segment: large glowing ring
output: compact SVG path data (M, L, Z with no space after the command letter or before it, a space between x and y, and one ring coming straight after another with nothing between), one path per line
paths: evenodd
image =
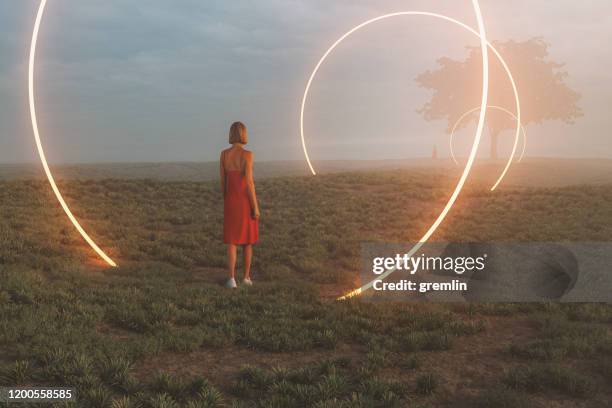
M465 118L472 113L478 111L481 107L476 107L464 113L455 123L450 134L449 141L450 152L452 159L457 165L459 164L454 153L454 148L453 144L454 138L455 133L458 127ZM516 162L520 163L524 157L526 151L527 141L527 136L526 131L523 125L521 123L521 131L523 138L522 153ZM517 118L515 114L508 110L502 107L494 105L489 105L487 109L496 109L502 111L506 113L516 120Z
M483 40L478 32L464 23L447 16L435 13L416 11L407 11L388 14L371 19L355 27L346 33L335 42L325 53L321 58L315 67L307 83L302 100L300 116L300 133L301 141L305 158L312 174L317 175L309 156L305 140L304 121L304 113L310 90L312 83L322 64L336 47L348 37L360 29L368 25L388 18L402 16L413 15L427 16L436 18L451 22L467 30ZM515 140L511 154L501 174L491 189L492 192L497 188L505 176L515 156L520 136L521 124L521 115L520 102L517 87L508 65L493 45L487 41L486 46L491 49L502 65L511 83L515 98L517 117L517 124L515 134ZM477 0L472 0L475 9L480 10Z
M463 187L473 165L483 131L488 101L489 69L488 54L488 47L494 48L488 43L478 0L472 0L478 23L479 31L477 32L465 24L444 15L426 12L401 12L384 15L367 21L355 27L345 34L331 46L319 61L310 77L303 97L300 122L302 143L307 161L313 174L316 174L309 159L305 143L303 126L304 110L308 95L309 89L318 70L329 54L345 39L356 31L372 23L388 18L405 15L417 15L434 17L455 23L478 36L481 42L483 70L483 80L481 106L477 129L471 152L462 175L449 200L438 217L417 244L408 251L407 256L411 256L423 246L445 218L452 207ZM355 296L372 287L375 280L373 280L339 298L341 300ZM394 272L396 268L392 268L381 274L376 280L383 280ZM517 111L520 119L520 107L514 82L508 70L517 98ZM502 62L506 66L500 55L496 53Z
M41 141L38 126L34 94L34 73L36 49L39 31L47 0L41 0L35 22L31 44L29 60L29 103L32 125L37 148L46 175L56 197L64 211L76 229L96 253L106 262L113 267L117 266L115 262L101 250L95 242L86 232L72 213L55 182L54 178L47 162Z

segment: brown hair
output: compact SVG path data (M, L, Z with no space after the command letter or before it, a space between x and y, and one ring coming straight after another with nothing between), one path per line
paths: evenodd
M239 143L243 144L247 144L247 129L245 125L241 122L235 122L230 126L229 137L229 143L232 144Z

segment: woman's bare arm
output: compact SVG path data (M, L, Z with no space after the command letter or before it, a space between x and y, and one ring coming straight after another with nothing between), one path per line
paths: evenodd
M226 188L226 179L224 161L224 152L221 153L220 162L220 176L221 188L224 196L225 196Z
M251 206L252 213L254 218L259 218L260 214L256 194L253 171L253 155L251 151L246 154L246 164L245 173L247 184L249 198Z

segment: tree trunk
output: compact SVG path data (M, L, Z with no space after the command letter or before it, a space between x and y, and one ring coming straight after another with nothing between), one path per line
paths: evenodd
M490 157L493 161L498 159L498 140L499 132L497 131L490 130L491 143L490 148L491 148L490 153Z

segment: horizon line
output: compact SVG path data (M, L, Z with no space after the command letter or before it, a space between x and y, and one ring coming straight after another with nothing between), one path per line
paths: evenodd
M49 163L50 165L57 166L78 166L101 165L119 165L142 164L207 164L218 163L218 160L205 160L201 161L191 160L161 160L129 161L121 160L119 161L62 162ZM319 162L382 162L387 161L391 162L396 161L425 160L438 161L452 161L451 156L434 158L427 156L417 156L419 157L399 158L356 159L325 159L315 160ZM524 160L612 160L612 157L580 156L526 156ZM0 166L39 166L41 162L33 161L6 162L0 161ZM303 159L297 159L273 160L259 160L255 163L292 163L303 162ZM503 160L503 157L496 159L484 158L478 160L488 162L495 160ZM466 158L459 155L458 158Z

